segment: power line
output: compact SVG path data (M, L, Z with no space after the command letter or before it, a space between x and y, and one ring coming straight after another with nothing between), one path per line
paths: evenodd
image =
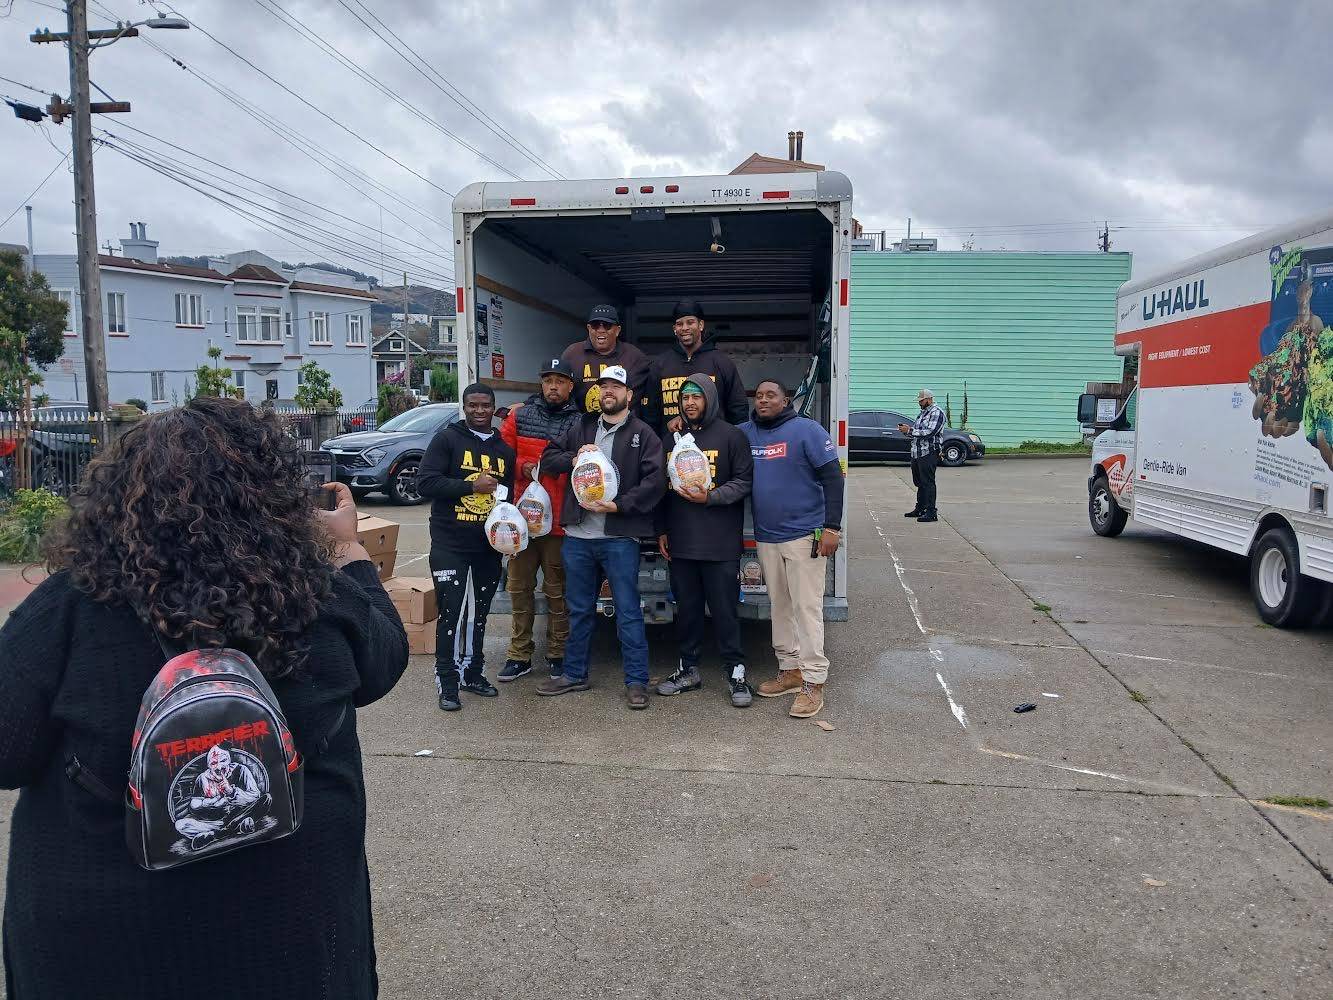
M44 96L48 96L52 91L44 90L11 78L0 76L0 80Z
M71 154L66 153L28 196L20 201L14 210L0 222L0 228L5 225L29 202L34 198L51 178L69 158Z
M279 88L362 144L391 161L431 187L453 199L455 193L437 184L393 155L375 145L339 120L335 118L258 66L249 59L216 37L190 17L191 28L199 32Z
M357 0L357 4L399 44L415 61L407 60L408 64L452 101L529 160L558 179L565 179L563 175L515 137L439 72L366 5L362 0ZM337 1L396 53L402 55L400 51L343 0ZM443 82L449 89L442 86L432 76Z
M515 179L523 178L452 131L367 72L346 56L335 46L292 16L274 0L255 0L256 4L310 41L349 70L387 97L407 110L421 121L433 127L483 160Z
M269 232L290 236L317 249L336 253L367 266L373 266L378 262L371 255L374 249L358 244L352 244L343 237L306 225L322 235L344 240L344 244L329 243L305 232L291 228L248 209L234 204L225 197L206 189L211 186L241 202L256 203L233 193L194 178L188 179L175 171L110 140L100 139L99 143L192 190ZM409 265L399 269L437 283L449 284L453 279ZM294 218L274 211L258 204L258 207L289 221ZM305 224L297 219L296 225Z
M282 188L185 148L133 126L120 125L135 133L228 173L239 176L294 200L310 206L317 211L339 218L369 231L371 235L380 235L381 230ZM405 247L432 255L449 256L449 252L438 246L427 247L412 243L395 236L394 240ZM220 180L226 180L220 175L197 167L191 168ZM175 159L166 154L140 147L146 151L169 160ZM104 133L116 137L116 133L109 129L103 129ZM262 192L239 185L257 195ZM130 140L119 137L124 142L130 145ZM184 165L184 161L174 160Z

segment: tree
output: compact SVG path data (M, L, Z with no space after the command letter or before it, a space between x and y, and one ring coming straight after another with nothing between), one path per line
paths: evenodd
M959 429L968 429L969 411L969 399L967 382L965 380L964 384L962 413L961 413Z
M301 385L296 389L295 400L298 405L304 408L313 408L319 404L323 404L337 408L343 406L343 397L341 391L331 385L331 374L320 366L313 359L300 367Z
M240 388L231 384L234 373L230 367L219 367L218 360L223 354L221 347L209 346L207 353L213 365L204 364L198 367L195 372L196 380L193 396L224 397L243 398L244 394Z
M45 276L35 271L29 273L25 270L23 257L16 251L0 251L0 326L26 335L28 359L36 366L47 366L56 362L64 353L65 339L63 335L69 324L69 306L53 294Z
M457 402L459 386L457 373L442 365L435 365L430 369L429 390L429 397L432 402Z

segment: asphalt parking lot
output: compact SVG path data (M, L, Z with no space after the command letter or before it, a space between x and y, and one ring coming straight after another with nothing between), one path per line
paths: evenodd
M832 669L824 715L833 732L786 717L784 699L732 710L717 670L701 690L630 714L623 705L612 623L600 628L593 691L548 701L534 696L535 674L449 717L435 709L429 660L418 657L390 697L358 715L369 793L368 841L383 997L1136 997L1327 996L1332 993L1333 811L1265 806L1269 795L1332 796L1333 681L1328 630L1286 633L1260 626L1249 601L1245 563L1131 525L1119 540L1097 539L1086 526L1083 461L990 461L940 474L941 524L921 525L900 516L913 502L905 467L853 469L849 483L852 621L827 630ZM403 523L398 573L425 575L426 508L384 510ZM747 627L752 677L775 669L763 626ZM667 628L650 633L656 675L675 663ZM489 661L500 665L509 619L492 618Z

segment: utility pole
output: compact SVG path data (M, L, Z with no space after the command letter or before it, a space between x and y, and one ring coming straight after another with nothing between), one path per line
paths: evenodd
M27 227L28 265L28 271L30 274L35 272L35 253L33 231L33 224L32 205L25 206Z
M405 377L404 386L410 393L412 373L410 327L410 319L408 283L408 275L404 271L403 278L403 299L404 315L403 324L405 363Z
M56 125L69 116L71 123L81 315L89 411L104 414L109 406L102 298L98 257L92 151L91 113L121 113L131 111L130 103L113 101L90 103L89 57L93 47L101 48L125 37L138 37L138 26L173 29L189 28L187 20L161 15L138 23L118 22L115 28L88 31L86 0L67 0L67 32L37 31L29 37L33 43L65 42L69 51L70 99L66 103L54 94L47 112ZM99 45L92 46L89 39L99 40Z
M1098 243L1100 251L1104 253L1110 252L1111 242L1109 236L1109 222L1104 222L1104 227L1102 231L1099 235Z
M89 57L86 0L71 0L67 5L68 41L72 113L71 122L74 174L78 263L81 298L82 327L88 406L90 413L107 412L109 397L99 264L98 259L94 182L93 175L88 61Z

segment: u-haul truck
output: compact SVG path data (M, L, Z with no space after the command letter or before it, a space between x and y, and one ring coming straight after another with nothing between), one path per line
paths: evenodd
M841 172L822 171L780 174L476 183L457 193L453 208L461 385L479 379L494 387L500 405L521 401L537 389L541 364L587 336L585 318L593 304L615 304L622 319L622 337L654 356L674 344L670 309L681 298L700 301L718 348L730 354L751 393L760 375L780 378L797 393L793 404L828 430L845 470L847 457L851 184ZM668 622L674 615L667 567L651 542L644 545L639 580L646 620ZM767 619L770 605L758 572L747 514L746 547L738 586L741 617ZM826 620L847 619L847 541L842 546L829 565L825 601ZM498 594L493 610L506 611L504 594Z
M1116 352L1139 355L1139 384L1113 422L1094 440L1088 512L1094 532L1117 536L1131 516L1138 522L1251 558L1251 590L1262 619L1273 625L1298 628L1320 614L1333 591L1333 528L1328 510L1333 470L1333 215L1332 211L1233 243L1149 278L1125 284L1119 295ZM1096 397L1080 397L1079 420L1095 422Z

